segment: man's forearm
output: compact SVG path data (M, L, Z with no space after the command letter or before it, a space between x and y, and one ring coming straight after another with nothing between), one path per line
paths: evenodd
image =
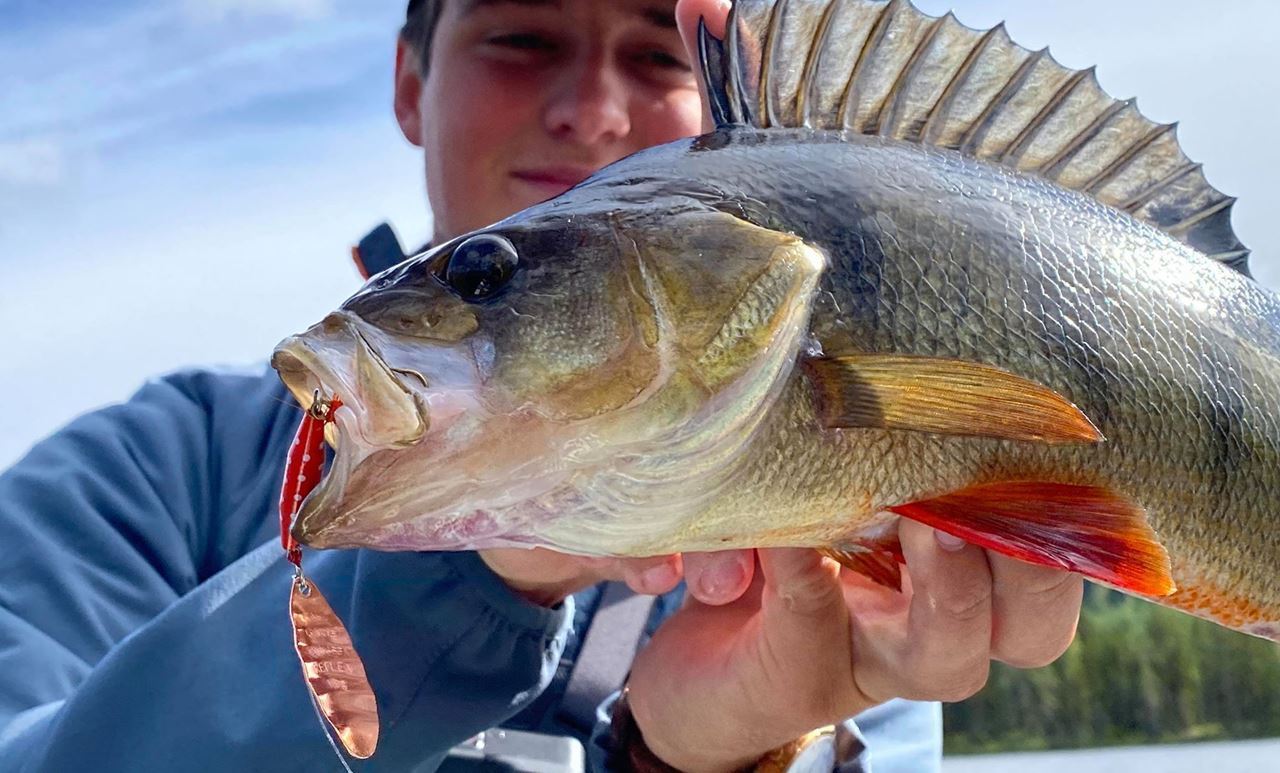
M113 649L63 703L5 733L0 748L0 768L30 770L259 769L265 760L277 760L280 769L317 769L331 764L332 753L310 704L292 644L287 605L290 572L270 543L223 571ZM442 753L467 736L501 722L539 694L552 675L562 647L569 609L541 610L515 597L471 554L386 554L345 552L308 554L307 569L351 630L378 697L382 734L375 762L387 769L410 768Z

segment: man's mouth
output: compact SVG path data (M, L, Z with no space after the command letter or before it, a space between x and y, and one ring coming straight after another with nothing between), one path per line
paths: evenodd
M512 177L525 185L537 190L547 198L551 198L565 192L584 180L596 171L594 167L582 166L550 166L518 170L511 173Z

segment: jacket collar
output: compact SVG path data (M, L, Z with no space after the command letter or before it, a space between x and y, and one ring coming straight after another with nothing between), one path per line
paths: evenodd
M361 276L366 279L398 264L411 256L404 252L397 235L388 223L384 222L378 225L351 248L352 259ZM430 242L411 254L415 255L425 251L431 246Z

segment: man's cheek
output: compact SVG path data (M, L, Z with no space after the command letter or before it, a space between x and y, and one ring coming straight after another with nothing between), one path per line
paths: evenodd
M632 107L633 134L634 151L702 133L702 102L696 89L691 88L668 94L663 98L642 100Z
M510 116L520 116L511 122L517 123L524 118L548 90L548 76L541 67L519 67L508 64L496 64L479 61L472 61L455 68L443 98L454 109L472 111L476 116L491 119Z

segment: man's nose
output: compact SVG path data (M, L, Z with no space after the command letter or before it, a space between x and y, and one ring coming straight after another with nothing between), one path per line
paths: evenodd
M548 131L557 137L587 145L616 141L628 135L631 130L626 80L616 67L596 56L582 58L566 69L548 105L545 118Z

